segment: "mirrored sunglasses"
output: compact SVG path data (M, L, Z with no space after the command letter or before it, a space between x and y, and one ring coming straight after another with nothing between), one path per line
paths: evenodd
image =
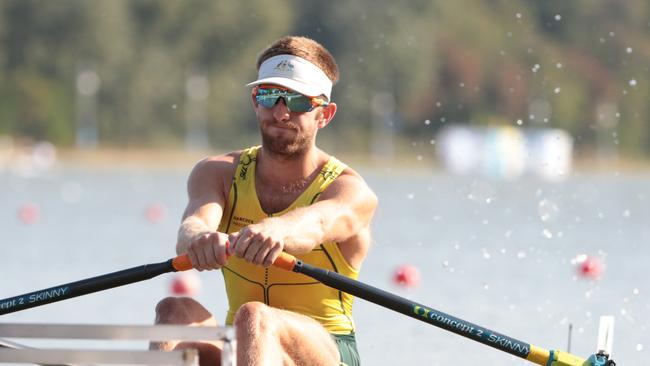
M259 104L266 108L271 108L282 98L286 106L290 112L308 112L319 106L326 106L330 103L320 97L309 97L291 90L281 87L273 85L273 86L262 85L254 88L253 93L258 104Z

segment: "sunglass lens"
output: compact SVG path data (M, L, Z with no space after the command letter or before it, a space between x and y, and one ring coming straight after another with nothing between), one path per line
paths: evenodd
M268 95L258 94L256 97L257 102L261 105L266 108L270 108L274 106L276 104L279 97L278 95Z
M285 100L290 111L295 112L305 112L312 111L313 107L310 99L303 95L299 94L297 95L293 95L285 97Z

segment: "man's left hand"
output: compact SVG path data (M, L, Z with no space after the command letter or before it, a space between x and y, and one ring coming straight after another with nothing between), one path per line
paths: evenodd
M275 260L284 249L285 231L280 224L275 218L268 218L260 222L244 227L237 233L231 234L230 239L230 249L236 255L251 263L268 267L272 265Z

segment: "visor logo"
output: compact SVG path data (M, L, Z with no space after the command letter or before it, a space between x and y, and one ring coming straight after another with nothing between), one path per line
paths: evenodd
M284 60L282 61L276 65L274 69L281 72L292 72L294 69L294 65L288 60Z

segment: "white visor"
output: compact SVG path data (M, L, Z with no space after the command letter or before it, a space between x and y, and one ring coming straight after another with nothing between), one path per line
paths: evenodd
M310 62L300 57L286 54L271 57L263 62L260 67L257 80L246 85L253 86L263 84L273 84L285 87L305 95L313 97L323 95L330 101L332 82L322 70Z

